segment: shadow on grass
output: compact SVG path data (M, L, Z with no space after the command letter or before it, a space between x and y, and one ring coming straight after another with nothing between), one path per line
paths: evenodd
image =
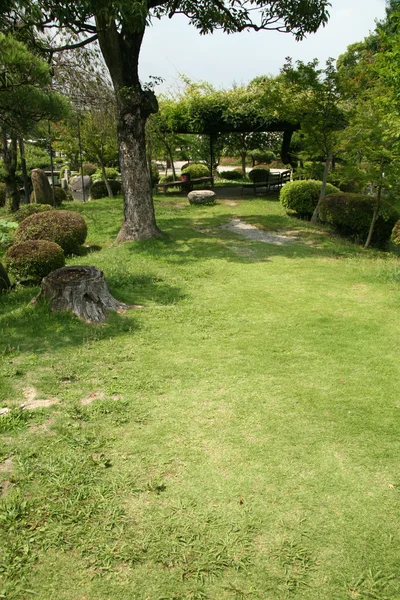
M78 347L85 342L118 337L124 335L131 335L140 328L134 308L122 314L109 312L106 322L100 325L94 325L83 322L70 312L51 312L48 305L44 300L31 305L30 301L38 292L38 287L19 287L15 290L0 295L0 355L11 354L25 350L29 350L35 353L45 353L69 347ZM170 285L161 279L149 276L132 277L121 273L107 278L111 293L119 300L128 304L159 305L168 305L178 303L184 296L178 287Z
M316 257L327 258L339 258L353 256L370 256L362 248L320 229L310 230L308 222L297 221L296 226L288 227L288 217L279 215L247 215L242 217L238 214L226 215L194 218L174 215L171 219L164 216L159 219L161 229L167 232L170 237L134 244L129 248L130 252L138 253L176 264L188 264L204 260L218 259L242 263L263 262L275 256L293 259ZM280 236L286 230L290 230L290 235L296 236L298 231L298 239L285 245L279 245L252 240L222 227L233 218L241 218L245 221L263 228L269 233L279 232ZM370 253L372 259L375 254Z

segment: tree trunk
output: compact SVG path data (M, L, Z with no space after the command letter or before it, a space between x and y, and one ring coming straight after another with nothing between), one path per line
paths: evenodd
M102 8L95 12L95 18L100 47L112 79L117 101L119 154L124 202L124 220L117 238L117 243L133 240L139 241L162 235L156 224L152 195L152 190L146 156L145 127L148 116L158 111L157 99L152 91L141 89L138 71L139 54L146 26L145 21L133 32L123 27L119 28L106 9Z
M382 187L380 184L378 188L377 200L373 215L371 222L369 231L367 239L365 243L364 247L366 250L369 246L371 242L375 225L377 219L379 214L380 204L381 206L381 199Z
M247 152L241 152L241 159L242 177L244 179L246 179L246 160Z
M49 303L52 311L71 311L85 321L96 324L105 322L107 310L117 311L129 309L129 305L116 300L110 293L102 271L92 266L71 266L55 270L42 280L40 293L32 302L45 298Z
M110 198L114 198L113 193L109 182L106 173L105 169L104 164L100 156L101 155L97 155L98 161L99 161L102 173L103 180L107 189L108 197Z
M30 204L30 189L26 163L25 154L24 142L23 138L20 138L19 141L20 154L22 174L23 174L25 200L26 204Z
M3 164L5 173L4 178L6 186L6 212L15 212L19 210L20 202L20 195L16 180L17 158L17 137L12 137L9 145L6 131L3 128L2 133L2 144Z
M311 222L315 224L317 223L320 205L325 196L326 192L327 181L330 167L333 157L333 153L329 153L326 160L323 177L321 191L320 196L318 202L311 219Z

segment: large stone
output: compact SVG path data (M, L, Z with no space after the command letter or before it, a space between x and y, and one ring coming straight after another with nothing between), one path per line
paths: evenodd
M83 180L83 185L85 192L88 192L92 184L92 180L91 177L86 175L82 177L82 176L79 175L72 178L69 185L72 192L82 192L82 178Z
M47 177L43 170L39 169L32 169L31 176L33 188L32 201L39 204L48 204L53 205L53 200L52 191Z
M214 191L208 190L193 190L188 195L188 199L190 204L200 205L213 204L215 203L216 195Z

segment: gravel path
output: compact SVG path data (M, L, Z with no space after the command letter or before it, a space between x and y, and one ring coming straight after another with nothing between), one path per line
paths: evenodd
M222 226L222 228L227 229L254 241L255 241L278 245L283 245L295 242L299 238L292 236L282 235L271 233L261 230L254 226L238 219L234 219L227 224Z

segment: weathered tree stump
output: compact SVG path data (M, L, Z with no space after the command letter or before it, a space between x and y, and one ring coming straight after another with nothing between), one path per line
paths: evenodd
M40 293L33 301L44 298L48 301L52 311L71 311L85 321L96 324L105 322L107 310L117 311L129 309L130 306L115 299L110 293L102 271L93 266L69 266L55 270L42 280Z

